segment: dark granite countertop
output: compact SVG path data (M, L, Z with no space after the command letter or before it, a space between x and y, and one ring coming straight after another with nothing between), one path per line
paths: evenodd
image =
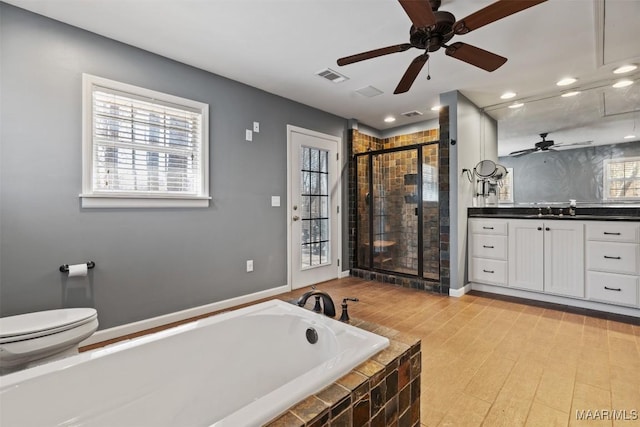
M640 207L636 206L631 207L621 206L615 206L611 207L603 206L577 206L575 216L569 215L569 210L568 206L555 206L551 205L552 214L549 214L546 206L541 208L537 207L476 207L468 208L468 218L474 218L478 217L493 218L533 219L552 220L577 220L588 221L592 220L603 221L640 221ZM563 214L559 215L561 209ZM540 208L542 214L540 217Z

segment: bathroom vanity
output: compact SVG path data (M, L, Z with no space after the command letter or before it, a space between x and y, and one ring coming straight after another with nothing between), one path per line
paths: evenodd
M470 208L468 218L468 276L471 289L621 314L640 318L640 208L625 207L611 208L604 207L578 208L575 215L569 215L569 210L565 207L560 216L561 208L507 208L495 207L491 208Z

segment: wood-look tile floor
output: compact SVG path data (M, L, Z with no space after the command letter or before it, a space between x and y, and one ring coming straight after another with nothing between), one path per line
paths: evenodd
M419 336L422 341L422 369L421 424L428 427L443 426L538 426L542 427L565 426L640 426L640 356L640 326L474 295L455 298L353 278L347 278L319 284L317 288L328 292L334 299L339 317L341 300L345 297L357 297L361 301L349 304L349 315ZM282 299L293 298L305 292L308 288L277 296ZM578 420L578 412L588 420Z

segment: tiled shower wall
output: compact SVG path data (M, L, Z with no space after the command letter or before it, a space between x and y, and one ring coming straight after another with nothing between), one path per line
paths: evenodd
M360 157L350 163L349 177L350 265L352 273L357 276L421 289L440 290L449 286L448 258L448 138L445 151L441 151L442 143L422 147L426 163L437 164L446 160L446 168L438 167L439 190L439 202L423 203L424 251L424 262L425 278L432 280L441 279L439 284L417 278L411 278L367 271L369 260L362 252L355 249L357 245L370 240L368 234L368 213L367 192L368 172L365 157ZM417 238L417 218L414 213L418 203L407 203L403 198L418 188L405 185L404 174L416 174L415 158L417 151L409 151L382 156L385 160L381 167L374 167L374 184L384 178L393 177L386 182L389 192L401 195L385 201L387 210L393 213L386 219L389 223L387 228L394 230L402 230L395 241L402 242L394 248L395 266L406 269L407 273L416 272L418 263ZM424 131L382 139L363 134L354 129L350 132L350 155L389 148L410 146L421 143L439 140L439 129ZM445 243L444 261L441 254L443 240ZM443 210L442 196L445 191L447 195L444 199L446 206ZM356 225L360 230L360 242L356 242L358 236ZM355 269L354 265L365 268L365 270ZM379 194L379 188L374 187L374 193ZM359 162L356 176L356 161ZM361 222L356 223L356 215ZM444 212L447 218L441 217ZM359 259L355 262L356 253Z

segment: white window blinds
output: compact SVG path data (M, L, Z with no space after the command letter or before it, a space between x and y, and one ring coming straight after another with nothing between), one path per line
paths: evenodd
M85 142L85 160L90 162L89 178L85 177L84 196L95 197L105 196L116 197L178 198L183 197L208 197L206 134L207 108L202 108L203 104L115 82L105 83L104 79L88 77L91 81L90 98L85 93L85 101L90 103L89 121L90 136L90 148ZM122 90L119 84L129 90ZM175 103L182 100L186 103Z

